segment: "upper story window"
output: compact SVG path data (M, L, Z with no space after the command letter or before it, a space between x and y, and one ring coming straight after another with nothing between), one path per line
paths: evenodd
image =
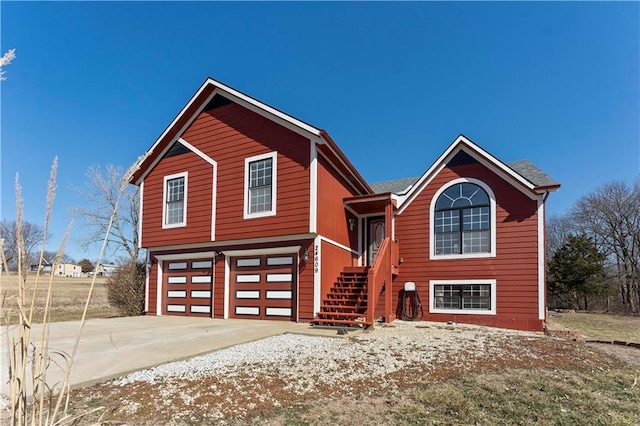
M483 257L495 255L495 200L489 188L481 182L469 179L461 179L438 191L432 203L432 239L431 258L460 257Z
M270 216L276 214L276 194L277 172L277 152L256 156L245 159L245 203L244 218L248 218Z
M164 183L163 228L168 228L182 226L186 225L187 190L187 172L174 175L165 176Z

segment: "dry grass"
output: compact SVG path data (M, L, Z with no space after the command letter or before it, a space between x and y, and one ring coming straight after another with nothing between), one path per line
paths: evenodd
M75 320L81 320L92 277L73 278L61 277L54 277L51 298L51 308L50 313L52 322ZM117 309L110 306L107 297L107 277L97 277L92 298L87 315L88 318L103 318L119 316ZM18 293L18 276L14 274L10 275L3 274L0 289L1 298L5 298L4 307L0 313L0 321L5 324L8 316L11 323L17 319L17 312L13 299ZM47 287L41 284L37 290L34 315L34 322L41 324L47 295ZM30 294L33 290L35 277L35 273L30 273L27 279L26 292Z
M584 337L588 339L609 340L619 340L640 343L640 316L631 316L588 313L581 312L575 313L561 313L550 317L551 322L564 326L580 330Z

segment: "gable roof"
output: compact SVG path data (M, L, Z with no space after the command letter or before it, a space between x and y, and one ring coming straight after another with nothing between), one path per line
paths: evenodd
M528 160L521 160L519 161L507 163L508 166L516 172L539 188L548 187L559 187L560 184L543 172L536 166Z
M139 159L130 172L130 183L138 185L143 181L146 175L160 160L163 156L180 137L198 115L213 101L216 96L222 96L224 102L230 101L240 105L315 142L321 148L322 152L331 157L336 168L342 173L347 175L349 180L357 190L364 194L373 192L368 184L331 138L327 132L309 124L209 77L205 81L153 144Z
M406 178L387 181L371 184L372 189L377 193L384 193L389 192L395 194L402 194L407 192L412 186L420 177L412 177L410 178Z
M431 180L459 153L463 152L485 166L534 200L541 194L557 190L560 185L528 161L520 161L508 165L495 157L464 136L460 134L432 165L404 194L400 194L398 205L399 212L403 211Z

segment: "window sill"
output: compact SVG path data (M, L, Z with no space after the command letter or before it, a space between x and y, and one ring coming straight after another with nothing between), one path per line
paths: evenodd
M496 315L495 310L483 310L477 309L479 310L467 309L446 309L430 308L429 311L430 314L442 314L465 315Z
M249 219L265 217L275 216L277 212L273 211L266 211L268 212L252 213L246 213L245 211L243 218L245 219Z
M163 224L162 228L165 229L170 229L175 228L186 227L186 222L182 222L184 223L168 224Z
M496 255L493 251L489 253L479 253L457 254L447 254L443 255L431 254L430 257L431 260L435 260L458 259L464 259L485 258L489 258L496 257Z

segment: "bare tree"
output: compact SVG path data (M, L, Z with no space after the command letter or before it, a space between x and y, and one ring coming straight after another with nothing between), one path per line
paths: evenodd
M77 192L86 200L85 205L75 209L75 213L83 219L84 224L90 231L83 241L83 245L87 247L103 241L105 233L109 230L107 245L112 254L125 252L130 259L138 259L139 253L138 229L139 223L139 190L137 186L127 185L128 174L121 166L107 165L103 170L98 164L89 168L85 174L87 179L83 188L76 188ZM109 228L110 221L115 207L117 212L113 219L113 226ZM120 191L126 184L121 197Z
M632 312L638 312L640 307L640 176L630 185L620 180L605 184L581 199L573 208L572 212L581 230L593 237L600 250L605 253L614 265L617 272L617 280L619 284L619 294L623 305Z
M567 215L555 215L548 218L546 222L546 247L547 259L551 259L559 248L560 248L568 241L569 237L575 234L576 226L571 217Z
M44 228L36 223L26 221L22 222L21 232L18 233L16 221L10 221L3 219L0 223L0 236L3 240L3 252L9 269L15 270L17 268L18 256L18 234L22 239L25 254L22 267L26 270L30 262L37 261L35 253L36 246L42 242L44 237ZM50 238L50 234L45 237Z

